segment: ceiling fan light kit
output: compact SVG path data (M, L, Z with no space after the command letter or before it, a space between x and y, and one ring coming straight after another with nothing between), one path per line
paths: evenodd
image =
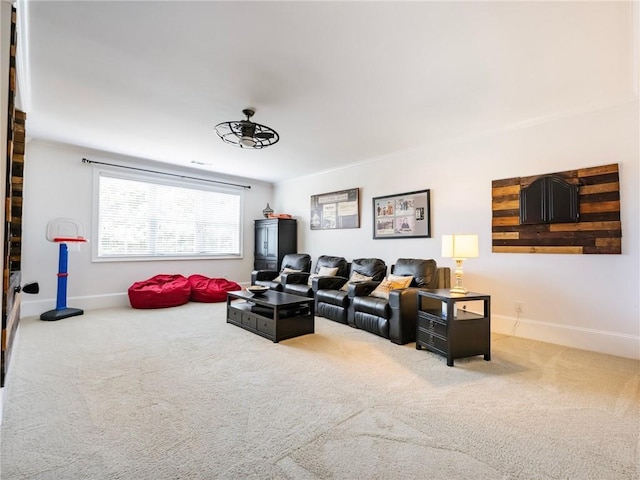
M242 136L239 141L240 145L241 146L247 148L253 148L256 144L252 137L248 136Z
M245 108L242 113L247 117L246 120L222 122L215 126L215 130L219 137L225 142L242 148L259 149L278 143L279 137L278 132L267 126L251 122L250 118L255 114L255 110L250 108Z

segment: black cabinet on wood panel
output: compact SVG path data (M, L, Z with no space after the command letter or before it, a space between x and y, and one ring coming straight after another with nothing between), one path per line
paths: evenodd
M260 219L255 222L254 270L279 270L284 255L291 253L297 253L297 221L294 219Z
M546 176L533 181L528 187L522 187L520 193L520 224L538 224L579 222L579 196L578 185L571 184L558 177L552 176Z

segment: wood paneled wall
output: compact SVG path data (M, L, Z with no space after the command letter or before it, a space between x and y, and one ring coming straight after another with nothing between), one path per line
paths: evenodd
M15 108L16 84L16 44L17 40L16 23L16 9L12 8L9 84L7 141L7 157L5 162L6 174L5 190L6 194L5 203L5 227L3 243L2 326L0 365L0 387L4 387L6 380L13 343L20 316L20 297L19 290L21 278L20 266L21 262L22 210L22 186L25 145L25 126L26 114Z
M611 164L602 166L529 177L521 177L492 181L492 251L499 253L553 253L576 254L621 254L621 243L622 233L620 217L620 201L618 164ZM579 185L579 222L526 225L519 225L519 199L520 189L529 185L538 178L547 175L559 176L569 183Z

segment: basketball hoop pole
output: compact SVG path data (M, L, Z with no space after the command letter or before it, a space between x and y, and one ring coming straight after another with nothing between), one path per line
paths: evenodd
M59 248L59 265L57 277L57 293L56 310L66 309L67 289L68 267L68 248L66 243L60 243Z
M71 240L66 238L63 242L56 238L59 243L59 264L57 278L57 289L56 308L41 314L40 319L47 321L54 321L74 316L83 315L83 310L76 308L68 308L66 304L67 296L68 262L68 248L66 242Z

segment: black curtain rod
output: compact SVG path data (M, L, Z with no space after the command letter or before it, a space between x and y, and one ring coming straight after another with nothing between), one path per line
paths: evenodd
M189 179L213 183L239 187L246 189L251 189L251 186L206 179L202 178L188 176L177 174L170 173L151 170L128 166L90 160L86 158L82 158L82 163L105 165L115 167L151 173L177 177L184 179Z

